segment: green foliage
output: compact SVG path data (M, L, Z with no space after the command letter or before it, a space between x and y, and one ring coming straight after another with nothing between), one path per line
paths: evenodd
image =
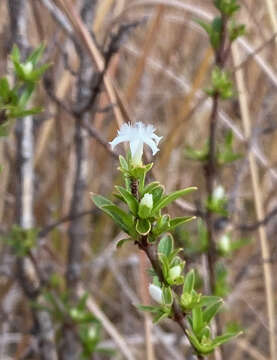
M224 343L237 336L242 332L239 331L227 332L220 336L218 336L213 339L211 333L210 322L216 315L219 311L223 303L221 298L215 297L209 297L192 308L192 314L188 318L190 325L190 330L187 330L187 334L191 342L198 353L202 355L206 355L214 351L215 348Z
M228 216L227 206L228 202L224 189L220 186L218 186L214 191L212 195L207 199L206 208L215 213L219 214L223 216Z
M218 146L216 157L218 166L227 165L241 158L243 154L241 154L234 152L233 147L233 141L234 139L233 134L231 130L229 130L226 134L224 140L224 142Z
M244 24L237 24L235 20L232 20L230 23L228 31L229 31L229 38L230 42L234 42L236 40L240 37L244 35L245 35L246 29Z
M116 246L118 249L122 247L125 243L132 241L134 240L131 238L125 238L120 240L119 240Z
M181 243L184 251L188 256L193 256L201 254L206 252L208 247L208 242L207 229L203 221L199 218L198 220L197 218L197 233L193 234L185 230L184 227L177 228L175 232L174 231L175 236L178 240L178 243Z
M99 348L99 344L101 340L101 325L98 319L88 310L86 305L88 297L88 294L83 295L79 300L76 305L71 305L68 292L64 292L60 294L49 291L45 291L43 295L43 300L33 303L33 307L38 309L47 311L58 325L57 332L62 331L63 326L66 325L75 326L82 346L82 359L90 359L93 353L106 352L108 350Z
M228 17L230 17L234 15L240 8L240 6L237 1L238 0L214 0L214 4L217 9L224 15Z
M161 295L161 301L159 301L159 305L154 306L150 306L138 305L137 306L140 310L148 312L154 314L154 323L158 323L159 322L163 319L169 317L171 317L172 313L173 296L171 288L164 285L161 289L159 285L149 285L152 286L152 291L160 291ZM159 300L158 298L155 300ZM151 294L151 289L150 292ZM155 296L158 297L160 296Z
M216 66L216 67L213 68L211 76L211 88L207 89L206 88L206 93L210 96L212 97L216 95L218 95L222 100L226 100L231 98L234 96L233 85L232 81L231 81L228 73L224 70Z
M103 196L93 194L92 199L95 205L111 217L118 226L130 236L120 240L116 247L120 247L133 239L142 249L154 249L155 253L154 258L151 262L153 266L151 273L153 281L149 288L150 294L156 305L137 305L140 310L149 312L154 315L155 324L165 318L175 318L175 307L188 316L190 327L188 331L188 336L193 346L198 353L205 354L212 352L215 347L236 335L233 331L212 339L211 337L210 324L222 305L222 299L217 296L204 296L196 290L196 271L192 270L184 274L185 263L180 255L181 249L175 247L173 236L168 233L190 221L195 217L177 217L171 219L170 215L162 213L165 208L177 199L190 193L197 189L193 187L176 191L169 194L164 194L164 187L157 181L145 185L145 178L147 173L151 168L153 164L133 166L128 154L126 159L120 155L120 170L125 181L125 188L116 185L116 198L123 202L129 211L124 210ZM211 199L207 201L207 206L215 212L226 213L226 198L223 188L219 187ZM207 231L203 221L198 221L198 242L196 246L198 253L207 250ZM225 142L224 148L226 153L231 151L232 139L229 135ZM82 313L78 316L78 311L74 310L75 317L82 320ZM180 292L175 291L177 287L182 287Z
M225 297L229 294L230 290L230 288L228 282L228 271L227 269L222 262L217 262L216 265L216 276L215 287L214 292L216 296Z
M202 149L196 149L187 146L185 150L185 157L188 159L201 162L206 162L208 159L209 151L208 142L206 142Z
M120 186L117 186L115 187L121 195L123 200L128 206L133 215L135 215L136 217L138 210L138 205L139 205L137 200L129 191L124 188Z
M158 248L158 254L164 278L167 284L172 285L179 285L183 284L184 280L184 276L182 274L185 265L181 258L177 256L181 249L174 249L174 241L172 235L167 234L162 237L159 243Z
M16 255L20 257L23 257L29 254L32 249L36 246L37 241L38 229L35 228L25 229L17 225L13 225L12 229L11 230L8 235L1 237L2 241L11 246Z
M160 235L167 231L171 231L181 225L194 219L194 217L179 217L171 219L169 215L161 215L161 210L169 205L177 199L190 193L197 189L194 187L180 190L164 196L164 187L157 181L144 186L145 176L152 166L152 164L135 167L128 158L120 157L120 170L124 175L126 188L119 186L115 187L118 192L115 196L127 205L129 212L125 211L108 199L100 195L92 194L92 199L95 205L112 218L117 225L132 238L136 240L141 236L149 235L148 242L155 242ZM139 200L131 193L131 182L134 182L138 188ZM119 245L120 247L126 241L121 241Z
M233 146L233 142L234 138L231 130L229 130L224 137L223 141L217 144L215 157L217 166L223 166L228 165L233 162L240 159L243 155L235 152L234 153ZM186 147L185 152L185 157L188 159L200 162L206 163L209 158L209 151L208 142L206 142L202 149L195 149L191 147Z
M207 33L209 37L210 42L214 50L217 50L220 44L222 29L222 19L221 17L217 17L211 22L213 23L205 23L204 21L198 20L197 21L197 22Z
M137 233L140 235L144 236L148 234L151 230L151 222L149 220L145 219L137 219L136 228Z
M15 82L12 87L6 77L0 78L0 136L7 136L11 124L8 120L12 119L40 113L42 109L39 107L28 108L28 104L35 89L39 81L44 73L50 65L48 64L44 64L39 67L37 65L44 51L44 47L42 44L30 54L26 61L22 61L20 52L17 46L14 46L12 51L11 56L15 78Z
M109 200L102 196L93 194L92 199L95 205L104 212L111 217L120 228L135 239L137 235L136 236L136 231L134 227L135 225L134 219L132 215L127 213L123 210L114 204Z
M21 59L21 55L18 47L15 45L13 48L11 55L11 59L14 67L15 73L18 79L19 80L24 83L35 83L40 80L41 77L44 73L50 66L50 64L44 64L38 67L38 63L44 51L44 45L41 45L30 54L24 63Z
M182 293L180 300L180 304L182 308L185 312L192 310L195 306L199 305L202 296L201 294L196 292L194 288L195 286L195 272L196 271L192 270L186 274Z
M191 187L189 188L188 188L176 191L166 196L164 196L158 201L154 204L153 209L153 214L157 214L160 210L167 206L174 201L180 197L187 195L193 191L197 190L197 188L195 187Z
M231 237L230 233L225 233L227 234L222 235L218 241L217 248L219 252L219 254L225 257L231 257L235 251L239 250L250 242L250 239L246 238L241 238L237 240L235 240L231 239Z

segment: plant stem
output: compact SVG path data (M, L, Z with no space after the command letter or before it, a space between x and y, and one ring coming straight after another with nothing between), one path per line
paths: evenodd
M157 244L149 244L147 236L141 236L140 240L137 243L138 247L145 253L158 277L160 282L166 286L168 285L166 280L164 277L160 263L158 258L157 249ZM174 298L172 308L173 314L172 318L179 326L183 331L186 337L189 339L186 332L187 328L184 322L186 314L184 314L176 300L176 296L174 292ZM138 199L138 193L137 191L138 187L138 183L136 179L131 179L131 190L133 195ZM191 345L196 353L197 359L199 360L203 360L204 358L202 355L198 354L196 349L191 342Z
M212 199L216 177L217 170L216 157L216 134L218 118L218 113L220 96L216 91L212 98L212 108L209 120L209 147L208 160L204 167L204 171L206 175L206 188L208 199ZM212 210L208 209L207 210L205 219L207 228L208 242L207 260L209 277L207 286L210 292L214 294L216 282L216 276L215 269L217 258L215 233L214 232L214 215ZM221 14L222 24L219 47L215 51L215 65L222 70L231 49L230 42L227 44L227 26L228 18L223 14ZM214 328L215 335L221 330L221 326L219 320L215 319L215 330ZM223 350L218 347L216 354L220 360L223 359Z

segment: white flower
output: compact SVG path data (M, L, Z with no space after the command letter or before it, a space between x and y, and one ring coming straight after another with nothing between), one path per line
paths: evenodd
M162 304L163 303L162 290L161 288L153 284L150 284L149 287L149 291L150 295L154 301L155 301L160 304Z
M141 161L143 152L143 147L144 143L148 145L151 149L154 156L159 150L157 146L162 138L158 136L154 133L155 129L152 125L146 125L141 122L138 122L133 125L129 124L123 124L118 131L118 133L114 140L110 144L112 149L120 143L125 142L129 142L131 151L132 161L134 165L141 165Z

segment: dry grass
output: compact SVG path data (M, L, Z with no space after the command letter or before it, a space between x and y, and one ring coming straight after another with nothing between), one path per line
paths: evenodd
M103 90L96 105L97 110L113 103L111 110L103 112L90 112L89 124L106 142L110 141L123 121L141 121L154 124L158 133L164 137L152 175L163 183L168 191L193 185L200 188L196 195L188 199L185 209L194 208L205 195L204 174L201 166L184 158L184 150L187 145L199 148L207 141L210 102L204 99L203 89L208 85L213 59L206 35L194 21L195 18L210 18L214 11L210 1L204 0L193 1L169 0L122 1L98 0L93 27L95 38L91 38L78 13L80 1L54 0L66 17L79 42L90 56L92 68L103 70L103 58L97 44L102 44L120 24L140 20L141 24L131 32L110 64L104 80ZM242 159L221 171L218 180L234 200L231 216L233 238L250 237L251 242L236 253L233 258L223 260L229 270L230 294L226 299L226 309L221 316L222 323L237 322L246 330L242 338L226 346L224 360L260 359L276 360L276 314L274 310L277 291L275 273L277 269L276 243L277 217L273 217L266 225L248 233L241 231L237 226L256 222L277 206L276 182L277 178L276 92L277 80L276 43L267 41L277 31L276 18L272 12L273 1L259 2L243 0L239 19L247 25L247 35L238 42L239 60L244 77L244 90L247 95L247 110L242 106L240 89L236 99L221 104L218 142L229 128L234 130L236 150L244 154ZM166 321L155 328L150 327L148 320L134 307L134 303L146 301L147 278L142 275L142 259L134 246L129 245L115 252L115 240L124 237L105 215L94 213L87 217L81 267L82 289L92 294L88 306L103 319L103 343L118 351L113 359L189 359L189 348L183 337L172 323ZM35 101L43 104L46 113L38 117L35 127L35 186L34 213L36 226L42 228L68 215L72 193L74 168L74 120L63 107L53 102L42 87ZM76 97L76 78L67 67L77 72L80 61L68 35L53 18L42 0L33 12L34 0L28 2L29 41L33 46L43 40L47 45L47 57L53 64L50 74L56 96L68 107ZM24 352L34 341L29 303L20 292L14 273L15 259L7 247L1 243L0 290L1 322L0 359L21 359ZM111 196L113 184L120 181L117 171L118 162L96 137L89 137L86 211L92 207L89 198L90 192ZM1 231L6 233L15 221L15 195L16 191L15 162L15 136L0 141L0 162L3 166L0 189L0 205ZM43 270L47 273L55 272L61 276L63 290L68 242L68 222L64 222L41 240L36 255ZM8 43L9 39L7 8L7 0L0 3L0 28L2 41ZM3 74L8 65L7 51L2 44L0 49L1 69ZM187 257L188 268L194 263L202 274L201 257ZM172 214L182 215L186 212L180 204L169 209ZM228 64L234 80L240 75L234 71L237 62L230 59ZM250 55L264 43L268 43L260 52ZM189 230L196 235L196 225L190 225ZM251 127L245 129L246 121L251 122ZM67 54L68 62L66 66L63 52Z

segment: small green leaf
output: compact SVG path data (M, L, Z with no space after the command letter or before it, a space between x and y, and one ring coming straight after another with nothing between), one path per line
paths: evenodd
M159 313L155 316L153 320L154 324L157 324L158 323L165 318L167 318L170 314L170 312L169 311L165 311L161 309Z
M24 81L26 80L25 75L25 73L23 69L21 64L18 62L14 60L13 63L15 71L15 72L17 76L20 80Z
M103 206L108 205L113 205L113 203L108 199L103 196L95 194L92 194L91 197L92 200L96 206L100 209L102 209Z
M217 347L227 342L233 338L238 336L242 334L243 333L242 331L238 331L238 332L231 333L227 333L220 336L218 336L212 341L213 345Z
M127 204L131 212L136 216L138 211L138 202L136 198L128 191L124 188L120 186L115 186L115 187L119 192L120 193Z
M161 254L165 255L167 257L171 254L174 249L174 240L171 234L166 234L166 235L162 237L158 245L158 253Z
M183 288L183 293L187 293L191 294L192 290L194 289L195 281L195 273L194 269L192 269L186 274L185 279L185 280Z
M220 301L221 300L223 300L220 297L216 296L201 296L201 298L199 304L200 307L206 306L210 306Z
M191 331L186 330L188 331L186 331L188 337L190 341L193 345L197 352L202 355L207 355L213 352L215 347L216 346L210 345L201 344L195 334Z
M188 188L176 191L168 195L163 197L157 204L155 204L153 209L153 213L156 213L161 209L167 206L172 202L179 198L192 192L193 191L197 190L197 188L195 187L190 187Z
M210 322L219 311L222 306L224 300L220 299L216 303L212 304L206 308L203 312L203 319L207 325L208 324L210 323Z
M171 220L170 219L168 231L170 231L177 227L178 226L179 226L187 222L189 222L197 218L194 216L188 216L184 217L178 217Z
M12 60L14 60L18 62L20 61L20 53L19 49L17 45L14 45L12 50L11 55Z
M134 238L136 238L136 233L134 229L134 225L132 215L128 214L121 209L119 208L106 198L100 195L93 194L92 199L95 205L111 217L121 228L124 231Z
M24 109L32 94L34 90L35 85L31 83L30 85L29 83L22 93L19 99L18 105L20 109Z
M163 287L162 291L163 301L164 304L167 305L171 306L173 302L173 297L172 292L170 287Z
M164 186L160 185L159 185L153 189L151 193L152 193L153 198L153 202L154 206L159 202L162 197L162 196L164 192Z
M32 81L34 82L39 80L45 72L51 65L52 64L43 64L42 66L32 71L28 77L27 80Z
M185 157L191 160L200 161L198 162L203 162L207 161L209 152L208 144L209 143L205 144L203 148L199 150L191 147L187 146L185 150Z
M156 188L160 186L160 183L157 181L151 183L147 185L146 185L141 194L141 196L142 198L144 194L147 193L152 193L152 191Z
M124 244L128 242L133 241L133 239L131 238L124 238L126 239L122 239L117 242L116 247L117 249L121 248Z
M214 4L217 9L223 14L228 17L230 17L234 15L240 8L240 6L237 2L237 0L214 0Z
M112 217L115 222L121 227L121 229L133 237L136 238L136 234L134 230L134 224L133 217L117 206L113 204L111 205L106 205L102 206L102 210Z
M153 230L153 234L156 236L158 236L163 233L169 230L170 226L170 216L166 214L165 214L161 216L160 217L157 222Z
M4 103L5 102L9 99L10 92L9 83L7 79L8 78L2 77L0 80L0 97L2 97Z
M158 306L147 306L138 304L138 305L135 306L139 309L139 310L153 313L157 313L160 312L160 307Z
M161 266L164 277L167 281L168 278L169 270L170 270L170 266L168 258L166 255L159 253L159 259Z
M124 157L121 155L119 155L119 161L122 169L128 171L128 164Z
M203 320L203 316L202 309L198 306L196 306L196 307L192 309L192 324L193 332L197 335L203 328L205 324Z
M45 45L43 44L42 44L34 50L29 56L26 61L27 62L31 62L33 66L37 65L37 64L43 53L45 49Z
M140 235L144 236L146 235L150 232L151 228L151 224L149 220L145 219L138 219L136 225L136 230Z
M44 109L40 107L36 107L26 110L16 109L10 112L9 117L10 118L21 118L27 116L34 115L39 113Z

